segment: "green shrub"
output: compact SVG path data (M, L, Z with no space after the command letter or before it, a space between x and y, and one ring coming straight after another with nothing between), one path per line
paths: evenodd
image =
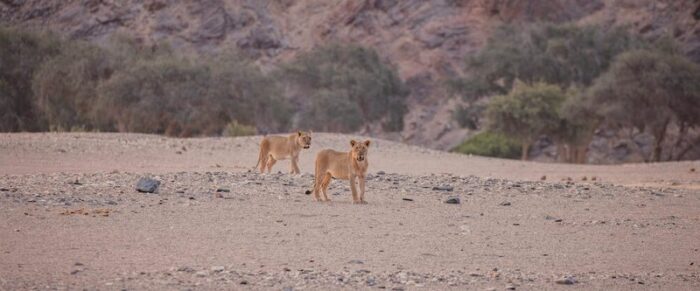
M302 114L300 122L300 127L305 128L322 129L320 130L335 132L350 132L358 130L363 123L361 111L357 103L351 101L347 94L342 91L336 91L320 90L310 97L310 105L306 112Z
M403 83L399 78L395 68L384 63L374 50L353 45L329 45L316 48L309 52L301 54L290 63L285 66L282 73L291 86L297 87L300 95L321 98L317 102L333 102L343 105L344 110L343 114L358 114L353 120L359 119L360 123L381 122L385 130L396 131L403 129L403 117L406 111L405 98L408 93ZM332 130L338 127L334 116L328 114L329 120L322 120L316 119L311 128L318 130ZM314 101L302 105L302 111L314 111ZM341 98L341 100L330 101L326 98ZM350 126L346 126L344 130L355 128L354 124Z
M518 158L520 154L520 145L518 141L501 134L486 131L475 135L453 149L454 152L484 156L514 159Z
M472 104L468 106L458 106L454 112L452 117L456 120L461 127L470 129L475 130L479 128L482 114L485 108L483 105L477 104Z
M74 127L86 129L102 127L96 124L95 104L98 99L97 87L100 82L106 80L113 71L112 59L108 52L101 48L84 42L65 43L59 54L43 63L34 75L32 86L34 93L34 102L37 111L47 122L49 127L54 129L58 128L69 129Z
M255 135L257 132L255 127L238 123L238 121L233 121L228 123L225 128L222 134L224 136L234 137Z

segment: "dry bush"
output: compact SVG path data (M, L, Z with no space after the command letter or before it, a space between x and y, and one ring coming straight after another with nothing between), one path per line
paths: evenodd
M20 31L15 29L0 27L0 131L27 131L46 130L47 127L41 116L36 113L32 102L33 98L32 81L35 71L48 59L60 53L61 41L57 38L45 33L35 33Z

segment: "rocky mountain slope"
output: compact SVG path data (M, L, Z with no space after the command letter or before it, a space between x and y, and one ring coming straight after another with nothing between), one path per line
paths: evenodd
M236 48L249 52L264 67L269 68L317 45L330 42L351 42L373 47L385 58L395 64L411 90L411 110L406 117L406 127L403 132L388 137L440 149L450 148L469 134L450 119L456 101L449 99L442 85L444 80L463 73L463 57L480 50L493 27L509 22L551 21L556 22L573 21L588 24L598 24L603 27L622 26L651 37L669 33L682 43L688 55L700 62L700 12L696 11L698 4L696 0L664 1L642 0L528 0L524 1L450 0L423 1L419 0L354 0L336 1L314 0L210 0L196 1L174 0L84 0L62 1L40 0L0 0L0 24L24 27L49 28L73 38L90 40L98 43L108 41L115 33L135 37L146 44L167 42L175 49L193 53L213 54L225 49Z

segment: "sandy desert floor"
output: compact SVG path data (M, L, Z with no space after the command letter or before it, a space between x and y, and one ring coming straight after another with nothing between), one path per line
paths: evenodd
M327 290L331 289L442 290L700 290L700 162L617 165L609 166L548 164L465 156L425 149L382 140L374 140L369 153L370 171L367 184L367 205L351 205L349 183L337 180L331 182L332 203L315 202L304 192L311 187L313 158L320 148L348 149L350 136L315 133L312 148L301 153L301 175L289 175L289 161L277 162L273 174L262 175L249 171L256 162L259 137L178 139L136 134L48 133L40 134L0 134L0 289L211 290ZM163 182L156 194L137 193L135 183L145 175ZM448 198L460 198L461 204L445 204Z

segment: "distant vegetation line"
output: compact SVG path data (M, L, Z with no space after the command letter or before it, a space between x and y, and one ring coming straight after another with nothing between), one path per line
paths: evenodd
M299 55L290 62L269 73L264 73L249 58L237 51L230 51L211 56L190 57L176 53L166 44L147 47L130 38L117 35L106 46L98 46L89 42L63 39L46 32L33 32L0 27L0 131L109 131L155 133L181 137L221 135L242 135L293 130L298 127L317 130L347 132L354 131L367 123L380 124L388 131L401 130L407 92L394 67L381 60L373 50L357 46L330 44Z
M47 32L36 32L0 27L0 131L108 131L154 133L180 137L228 135L233 136L304 129L339 132L355 132L367 127L380 128L384 131L402 131L409 87L399 78L396 68L378 55L373 49L351 44L329 44L299 53L291 60L265 73L243 53L233 50L213 55L191 56L177 54L166 44L146 46L128 37L116 35L103 47L84 41L62 39ZM454 112L454 117L460 125L479 133L455 148L457 152L513 158L517 149L521 159L528 159L533 144L545 137L555 144L558 161L586 163L589 148L596 132L602 129L626 129L650 134L654 140L648 161L679 160L700 144L700 66L686 58L670 36L652 40L644 39L621 28L537 23L502 26L495 30L481 51L465 58L466 75L445 81L445 88L463 102Z

